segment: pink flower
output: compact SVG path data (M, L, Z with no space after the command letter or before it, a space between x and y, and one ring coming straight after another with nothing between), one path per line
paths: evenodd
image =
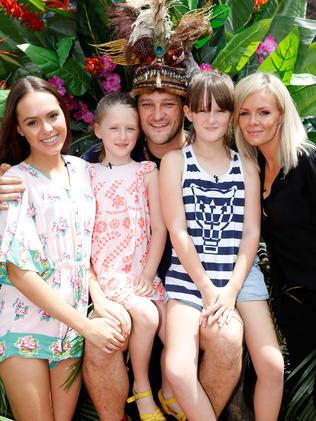
M265 58L271 54L277 47L277 44L274 37L275 36L269 35L265 38L265 40L261 42L260 43L256 51L257 56L259 64L263 62Z
M109 57L110 56L104 55L100 57L101 67L101 75L102 77L106 77L116 68L116 64L111 61Z
M61 96L63 96L66 94L66 90L64 86L64 80L60 78L57 76L53 76L52 78L47 81L57 89Z
M94 118L95 118L93 113L89 111L88 106L84 103L80 101L77 102L77 107L78 111L76 111L73 115L73 117L77 120L82 120L86 123L90 124L94 122Z
M115 73L107 76L106 79L102 80L102 85L104 89L105 92L116 92L120 91L121 87L121 79L119 75L120 74Z
M213 70L213 67L208 63L202 63L201 62L200 67L201 72L209 71Z

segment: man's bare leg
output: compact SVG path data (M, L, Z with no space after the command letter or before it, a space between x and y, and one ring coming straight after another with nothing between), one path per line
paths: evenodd
M200 327L200 347L202 352L202 356L199 367L199 379L212 404L217 417L219 416L229 400L238 382L240 376L242 363L243 322L236 310L229 324L219 328L217 322L204 328Z
M83 380L100 419L102 421L119 421L123 418L126 400L128 396L129 385L129 381L126 368L123 357L123 353L119 351L112 354L105 354L101 352L86 341L85 346L82 371Z

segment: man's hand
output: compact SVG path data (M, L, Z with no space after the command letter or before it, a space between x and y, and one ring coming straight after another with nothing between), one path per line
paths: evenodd
M6 171L11 167L7 164L1 164L0 169L0 210L4 210L8 209L8 205L2 202L4 202L13 200L17 200L21 199L21 194L25 189L21 179L14 177L5 177L4 175Z

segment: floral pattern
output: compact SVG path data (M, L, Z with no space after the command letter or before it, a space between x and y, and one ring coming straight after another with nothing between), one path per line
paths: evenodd
M124 166L113 166L111 170L99 164L92 165L90 170L93 190L97 201L97 209L92 241L92 263L98 279L103 290L107 297L124 305L128 308L132 307L135 296L134 290L139 276L142 272L148 256L148 246L150 238L150 225L147 195L144 183L145 174L154 170L156 164L146 161L141 163L133 162ZM164 296L164 288L158 276L154 281L155 293L149 298L162 300Z
M71 162L70 189L65 189L52 181L34 167L22 163L9 170L8 175L22 177L26 190L16 206L10 205L8 212L0 212L0 231L2 235L0 239L0 344L0 362L12 355L57 360L71 357L64 353L69 349L70 343L78 334L43 310L37 307L17 289L12 287L7 272L6 265L9 261L22 270L37 272L56 293L84 315L88 304L88 273L90 265L91 240L95 209L95 203L89 177L88 164L76 157L66 156L67 161ZM79 348L75 356L80 356L81 352Z

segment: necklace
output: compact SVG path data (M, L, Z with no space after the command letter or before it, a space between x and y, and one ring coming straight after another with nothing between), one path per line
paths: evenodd
M117 167L129 165L135 161L131 160L129 162L122 164L114 164L110 162L110 161L106 163L107 162L102 162L101 165L102 165L106 168L108 168L112 170L113 167Z

